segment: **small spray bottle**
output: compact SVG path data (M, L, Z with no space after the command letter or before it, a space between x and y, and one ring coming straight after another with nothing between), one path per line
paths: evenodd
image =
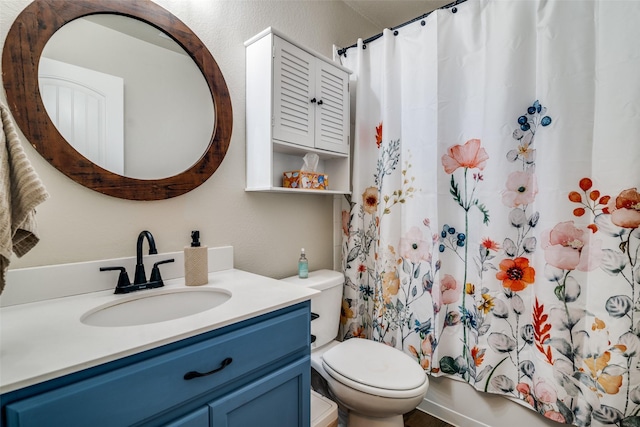
M302 247L300 257L298 263L298 277L303 279L308 278L308 261L305 254L305 249L303 248Z

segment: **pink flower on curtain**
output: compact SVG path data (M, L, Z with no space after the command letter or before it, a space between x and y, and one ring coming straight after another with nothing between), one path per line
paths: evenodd
M528 384L524 383L518 383L516 387L516 390L522 395L524 400L531 406L534 407L535 405L535 401L534 397L530 394L530 387Z
M611 220L615 225L626 228L636 228L640 227L640 193L638 193L637 188L631 188L623 191L616 197L609 200L607 207L611 215Z
M441 298L440 303L445 305L450 304L457 302L462 292L462 287L458 285L456 279L452 276L448 274L445 274L440 282L440 288Z
M535 175L529 172L517 171L511 173L508 178L506 185L507 189L502 194L502 200L505 205L511 207L517 207L521 205L527 205L533 202L538 191Z
M554 404L557 400L557 393L554 387L549 384L542 378L538 378L534 385L534 394L538 400L543 403L550 404Z
M431 259L429 247L429 242L423 239L423 233L419 228L414 226L407 232L405 236L400 239L400 255L404 258L409 259L412 263L416 264L423 260L428 262Z
M480 147L481 141L478 139L472 139L467 141L464 145L456 145L449 147L448 152L449 153L442 156L442 163L446 173L451 174L457 169L461 167L474 169L475 168L483 170L489 157L484 148Z
M546 411L544 414L545 417L559 423L566 423L566 419L565 418L560 412L556 411Z
M559 223L551 230L547 230L541 234L541 245L545 252L545 259L547 263L555 267L566 270L592 271L599 266L603 257L602 245L602 241L593 237L591 230L587 228L579 228L575 226L573 221Z

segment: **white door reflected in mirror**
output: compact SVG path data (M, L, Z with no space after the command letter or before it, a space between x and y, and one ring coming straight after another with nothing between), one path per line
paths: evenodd
M81 154L95 163L112 172L124 175L124 102L123 95L124 87L122 78L47 58L41 57L39 65L39 83L41 95L46 111L56 127L69 143Z
M213 102L206 81L197 66L181 47L158 29L132 18L107 14L87 16L68 23L53 35L44 48L39 69L39 85L45 107L50 117L62 135L85 157L109 171L132 178L143 179L161 179L176 175L190 168L207 150L213 131L215 117ZM74 92L86 94L89 90L87 83L80 83L71 77L62 77L64 92L60 97L60 75L54 89L47 71L46 58L116 77L123 82L123 102L124 116L119 120L114 112L101 118L93 117L101 113L98 100L105 95L102 89L98 89L98 97L81 95L77 104L69 101L69 85L75 86ZM119 132L123 135L121 149L117 147ZM108 147L102 146L99 140L103 136ZM105 103L103 113L113 110ZM93 129L96 123L105 129ZM74 110L61 109L66 105ZM122 158L119 166L118 155Z

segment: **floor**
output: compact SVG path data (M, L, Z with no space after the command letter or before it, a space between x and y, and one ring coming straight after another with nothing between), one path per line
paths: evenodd
M417 409L404 415L404 423L405 427L455 427L437 418L431 416Z

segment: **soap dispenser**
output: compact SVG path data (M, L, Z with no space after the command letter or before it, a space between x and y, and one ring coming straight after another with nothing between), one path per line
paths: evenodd
M200 244L200 233L197 229L191 232L191 245L184 248L184 260L185 282L186 286L196 286L203 285L208 283L208 254L207 247Z
M302 248L301 251L300 257L298 263L298 277L304 279L308 278L308 261L306 257L305 250L306 249Z

